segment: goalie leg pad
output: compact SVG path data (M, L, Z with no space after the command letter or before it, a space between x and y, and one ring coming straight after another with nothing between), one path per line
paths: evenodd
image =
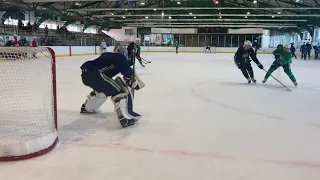
M116 81L119 86L120 84L120 86L123 92L124 91L127 95L126 100L127 110L126 112L131 118L136 120L136 121L140 120L142 116L139 114L133 111L133 95L132 95L130 90L129 89L126 85L124 81L119 77L118 77L114 80Z
M92 113L97 112L98 109L106 102L107 98L107 97L104 93L100 92L100 93L96 91L92 91L87 97L87 99L84 105L86 111Z
M124 119L132 119L132 118L128 112L128 108L127 103L128 94L124 92L121 92L111 97L113 104L114 102L114 109L117 114L119 122L120 121Z
M127 93L123 92L121 92L111 97L113 104L114 102L115 111L117 115L117 118L119 122L123 128L134 125L136 121L137 120L132 119L128 113L127 115L127 108L126 101Z

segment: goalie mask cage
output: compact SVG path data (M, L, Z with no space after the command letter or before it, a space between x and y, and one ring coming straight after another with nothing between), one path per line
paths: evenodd
M0 137L0 161L12 161L32 158L46 153L53 149L58 142L57 123L56 81L55 60L55 56L54 52L51 48L19 47L0 47Z

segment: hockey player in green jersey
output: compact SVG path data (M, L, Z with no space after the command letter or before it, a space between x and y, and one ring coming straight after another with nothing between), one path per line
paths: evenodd
M262 82L265 83L269 77L273 72L274 71L281 66L283 67L284 71L289 77L295 86L297 86L298 85L294 76L291 70L290 65L292 62L292 55L290 51L291 44L287 44L284 46L279 46L273 53L275 56L275 60L267 72Z
M175 46L176 50L176 54L178 54L179 44L178 40L177 42L176 40Z

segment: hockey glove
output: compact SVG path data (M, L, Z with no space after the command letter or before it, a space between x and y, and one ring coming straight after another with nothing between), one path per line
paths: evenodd
M263 65L262 64L258 64L258 66L260 69L264 69Z
M124 76L123 78L127 86L131 87L132 88L136 89L139 84L139 81L133 76L130 78L128 78Z
M275 57L276 61L279 61L279 63L282 59L282 55L280 54L276 54Z

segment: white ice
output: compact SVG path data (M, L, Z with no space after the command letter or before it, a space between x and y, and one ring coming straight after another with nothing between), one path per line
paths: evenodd
M295 87L281 68L272 74L285 83L293 91L288 91L270 77L266 84L260 83L265 73L252 63L258 84L248 84L233 62L233 54L143 53L144 58L153 62L143 68L137 63L137 72L147 85L143 90L135 92L135 111L144 115L136 126L122 130L115 118L110 100L103 106L100 113L92 115L83 115L79 113L80 107L91 89L81 84L80 64L97 56L62 58L57 59L58 115L60 145L48 154L24 162L0 162L0 180L172 180L320 180L320 174L320 70L320 61L310 61L294 60L292 70L300 86ZM274 59L272 55L257 55L267 70Z

